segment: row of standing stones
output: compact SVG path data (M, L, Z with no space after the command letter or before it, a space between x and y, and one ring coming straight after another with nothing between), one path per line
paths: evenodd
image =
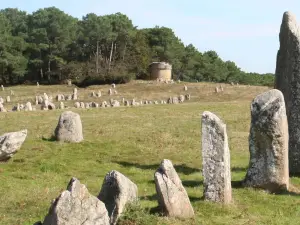
M126 100L124 97L121 104L118 100L110 99L110 101L102 101L100 104L96 102L75 102L74 105L75 108L99 108L114 107L118 107L122 105L125 106L138 106L156 104L154 105L161 104L177 104L182 103L191 99L191 94L186 94L184 95L182 94L178 96L171 96L166 100L144 100L138 101L134 98L131 100ZM53 97L50 95L49 97L45 92L43 95L35 96L35 105L41 105L41 110L53 110L57 108L53 101ZM77 88L74 88L72 94L59 94L56 96L56 100L59 101L58 109L72 108L65 105L63 101L78 100L78 93ZM25 104L18 104L13 107L11 111L36 111L36 108L32 106L30 101ZM4 100L0 95L0 112L6 112L10 111L4 107ZM94 90L90 95L90 97L96 97L100 98L102 95L102 91L95 92ZM111 88L107 91L110 96L113 93L117 94L117 91L115 90L116 86L115 84L112 84L113 92ZM10 96L7 96L6 102L10 102ZM187 87L188 86L184 85L184 91L187 91Z
M300 30L293 15L289 12L284 12L280 34L280 47L277 57L275 89L270 90L257 96L251 103L251 123L249 139L250 162L243 184L246 187L261 188L273 192L289 190L289 172L296 173L300 171L300 150L299 128L300 118L298 114L300 107L299 95L300 91L300 68L299 64L300 58ZM66 191L62 192L59 197L54 200L44 221L38 223L43 225L66 224L74 225L85 224L97 224L102 225L115 224L127 204L134 201L138 200L137 186L122 174L116 171L111 171L106 175L98 198L90 195L86 187L75 178L71 179ZM213 113L207 111L202 114L202 155L204 195L205 200L227 204L233 202L231 187L230 154L226 126L222 120ZM171 162L164 159L154 175L155 184L160 208L166 216L185 218L194 217L194 212L185 189ZM55 131L56 139L61 141L78 142L83 141L82 127L79 115L68 110L60 116L59 122ZM17 133L9 133L0 137L1 148L0 157L2 156L2 151L12 146L16 149L20 148L27 135L27 130ZM14 136L17 143L9 143L14 141Z
M283 94L278 90L274 89L257 96L251 103L251 126L249 139L250 159L248 171L243 182L244 186L249 187L261 188L274 192L288 189L289 180L288 165L288 129L285 105ZM46 225L56 225L68 224L72 225L87 224L116 224L126 206L138 200L138 188L129 178L117 171L113 170L106 175L98 197L92 196L84 185L76 178L72 178L68 185L67 190L61 193L53 202L43 222L35 223ZM233 202L231 187L230 154L226 126L222 120L213 113L206 111L202 113L202 158L204 185L203 195L205 200L227 204ZM184 218L190 218L194 216L194 211L186 191L179 177L170 160L164 159L154 175L155 185L159 204L162 214L169 217ZM82 123L79 114L69 111L65 111L60 115L58 123L54 133L57 141L77 143L83 141ZM27 131L22 131L7 134L0 137L1 149L12 146L16 149L20 148L26 137ZM7 154L7 158L12 156Z

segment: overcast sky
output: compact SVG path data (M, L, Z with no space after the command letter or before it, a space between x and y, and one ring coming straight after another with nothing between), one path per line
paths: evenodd
M112 1L96 0L86 0L82 1L68 0L0 0L0 8L12 7L24 10L30 13L44 7L54 6L75 17L82 18L82 16L92 12L101 15L119 12L126 14L133 22L133 24L141 28L159 26L171 27L176 34L186 45L191 43L201 51L215 50L223 60L230 60L235 62L239 67L248 72L258 72L262 73L271 72L275 72L276 58L277 51L279 47L279 31L283 13L288 10L292 11L300 20L300 0L287 0L283 1L275 0L254 0L250 1L234 0L187 0L183 1L173 0L116 0Z

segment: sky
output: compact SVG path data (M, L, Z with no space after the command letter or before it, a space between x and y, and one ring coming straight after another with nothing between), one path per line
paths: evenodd
M300 0L253 0L249 1L235 0L187 0L183 1L175 0L115 0L111 1L97 0L86 0L82 1L72 0L0 0L0 8L17 8L31 13L41 8L54 6L75 17L80 18L88 13L94 13L98 15L110 14L120 12L127 15L138 28L146 28L153 27L157 25L172 28L176 35L182 40L185 45L192 44L201 52L212 50L216 51L223 60L229 60L233 61L243 70L247 72L274 73L276 65L276 56L279 45L279 32L283 13L286 11L291 11L300 19Z

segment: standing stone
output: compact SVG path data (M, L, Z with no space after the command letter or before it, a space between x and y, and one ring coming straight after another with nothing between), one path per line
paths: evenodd
M61 93L60 95L59 93L56 97L57 102L58 101L62 101Z
M78 179L72 178L69 183L66 191L63 191L53 202L43 222L43 225L110 225L109 220L108 213L103 202L102 202L94 196L91 195L85 185L81 184Z
M202 115L202 153L203 175L204 179L203 183L204 187L203 195L205 200L209 201L225 203L226 204L232 201L231 179L230 162L230 154L228 144L228 139L226 129L226 125L214 114L210 112L206 111Z
M187 91L188 89L186 85L184 85L184 91Z
M5 161L12 157L21 147L25 140L27 136L27 129L16 132L14 132L6 133L1 136L0 137L0 161Z
M95 91L92 91L91 96L92 97L96 97L96 95Z
M215 87L215 93L219 93L219 88L217 87Z
M110 224L115 225L118 219L124 210L127 203L132 203L137 200L138 196L138 189L136 185L129 179L118 171L113 170L106 175L103 182L100 193L99 193L98 197L105 205L108 211L110 219Z
M288 121L289 137L289 171L293 174L300 173L300 125L300 117L298 116L300 111L300 101L299 97L300 93L300 63L299 65L300 57L300 30L295 17L291 12L284 12L279 36L280 46L277 56L277 60L275 76L275 88L280 90L284 96Z
M125 100L124 105L125 106L130 106L130 102L127 100Z
M28 102L25 105L24 109L25 111L33 111L32 105L31 102ZM19 104L18 104L19 105ZM20 106L19 107L20 107Z
M12 111L20 111L20 104L18 103L16 107L15 105L12 109Z
M80 108L80 103L79 102L75 102L74 105L75 108Z
M85 106L84 102L80 102L80 108L85 108Z
M83 139L82 126L81 120L79 114L69 111L64 111L60 116L58 124L55 130L55 136L57 141L70 142L76 142L74 143L81 142Z
M112 95L113 91L112 93L112 89L109 89L108 94L111 95Z
M191 95L190 94L186 94L185 96L185 100L190 100L191 99Z
M101 97L102 95L101 91L97 91L99 92L97 93L96 94L97 97Z
M67 101L71 101L73 98L73 100L77 100L78 98L77 97L77 93L76 95L72 94L68 94L67 96L66 94L66 99Z
M10 95L13 96L14 96L14 91L12 90L10 90Z
M179 102L177 95L176 97L175 95L172 99L172 103L174 104L178 104Z
M39 87L39 82L36 83L37 87Z
M193 209L186 191L182 184L180 179L170 160L165 159L161 162L160 166L154 175L156 190L158 196L158 200L159 206L165 216L171 217L184 218L190 218L194 216L194 211Z
M179 103L183 103L185 99L185 96L183 95L181 95L178 97Z
M73 100L77 100L78 99L77 92L78 94L77 88L74 88L73 91L72 98Z
M136 104L136 102L134 98L131 103L132 106L135 106Z
M2 91L6 90L5 89L3 85L1 85L1 86Z
M4 100L1 96L0 98L0 103L3 104L4 102Z
M7 103L11 102L10 96L8 96L7 95L6 100Z
M113 82L112 87L114 90L116 87L116 86Z
M107 107L108 107L108 105L106 101L104 101L101 103L101 107L104 107L102 108Z
M65 107L63 102L60 102L59 109L64 109Z
M0 103L0 112L7 112L7 111L3 105L4 104Z
M288 153L288 127L285 104L283 95L279 90L273 89L257 96L253 101L251 105L251 125L249 139L250 162L246 177L244 181L244 186L263 188L273 192L280 190L287 190L289 185Z
M67 81L67 85L70 86L72 86L72 80L68 79Z
M112 107L119 107L120 105L119 101L115 100L113 100L111 104Z
M85 103L85 107L86 109L90 108L90 104L89 103Z
M49 98L47 94L45 93L43 94L44 98L42 99L46 100L49 100Z

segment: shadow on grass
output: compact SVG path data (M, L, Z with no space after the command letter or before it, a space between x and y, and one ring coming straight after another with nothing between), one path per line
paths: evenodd
M231 184L232 188L241 189L239 188L244 188L243 184L243 180L238 180L240 181L231 181Z
M246 172L247 170L247 168L243 167L232 167L231 170L233 172Z
M53 134L50 138L42 137L42 139L43 141L54 142L56 141L56 139L54 135Z
M132 163L123 161L113 161L113 163L116 163L122 166L127 167L134 167L145 170L156 170L159 168L160 164L154 164L144 165L136 163ZM177 172L178 173L182 173L186 175L188 175L197 172L201 172L201 170L196 168L192 168L183 164L179 164L181 165L174 165L174 167Z
M198 187L202 185L203 185L203 181L193 180L185 180L183 181L182 182L183 186L188 187Z

